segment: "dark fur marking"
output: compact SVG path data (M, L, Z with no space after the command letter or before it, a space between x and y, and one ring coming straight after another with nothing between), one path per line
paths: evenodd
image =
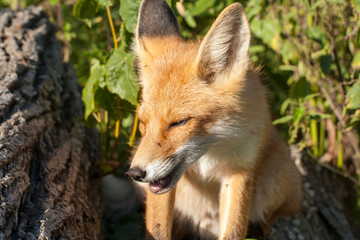
M138 25L138 34L139 38L144 37L163 37L176 36L182 38L179 28L178 23L174 14L168 5L165 0L144 0L141 5L140 10Z

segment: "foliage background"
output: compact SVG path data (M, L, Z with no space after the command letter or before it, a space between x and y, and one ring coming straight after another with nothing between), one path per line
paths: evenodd
M277 1L253 0L251 1L240 1L244 6L250 23L253 36L250 51L252 60L263 68L264 82L269 87L269 99L273 111L274 121L291 144L295 144L312 158L314 163L323 165L338 174L351 180L359 193L360 157L359 143L360 123L360 0L289 0ZM84 122L90 127L96 127L100 132L102 144L101 170L103 174L119 169L126 160L136 137L136 121L135 112L139 91L132 65L134 57L130 50L131 42L136 25L139 0L0 0L0 7L22 8L31 5L41 5L58 28L57 34L63 45L64 60L72 63L77 71L80 83L83 87L83 99L85 107ZM194 40L201 38L208 30L218 14L235 0L168 0L178 19L183 36L187 39ZM119 226L109 226L111 234L119 234ZM122 222L138 222L137 216L132 216ZM359 221L358 215L354 214L355 221ZM360 200L358 196L358 207L360 207Z

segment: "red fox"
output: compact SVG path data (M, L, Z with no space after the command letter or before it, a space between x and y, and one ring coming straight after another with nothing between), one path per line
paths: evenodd
M140 7L135 39L133 48L136 55L136 70L142 90L142 96L138 113L142 138L134 155L128 175L146 188L146 211L145 215L147 234L147 239L245 239L249 223L261 227L262 232L266 234L276 218L297 213L301 205L301 176L295 165L290 159L288 147L272 124L266 97L266 91L259 78L259 73L251 64L249 56L250 34L250 27L242 5L235 3L226 8L218 17L201 42L187 42L182 38L176 18L165 0L143 0Z

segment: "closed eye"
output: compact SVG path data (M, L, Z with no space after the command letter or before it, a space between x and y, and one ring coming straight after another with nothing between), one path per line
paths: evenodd
M175 122L171 124L170 123L169 129L171 128L185 125L191 118L190 116L189 118L183 119L179 121Z

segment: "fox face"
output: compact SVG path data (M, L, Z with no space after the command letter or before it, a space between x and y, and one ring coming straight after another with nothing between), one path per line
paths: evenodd
M241 123L245 121L249 106L243 103L242 96L247 94L247 73L249 62L248 52L250 39L250 29L244 11L240 5L235 5L227 11L219 16L205 37L202 42L187 42L182 39L175 16L167 5L165 1L153 0L144 0L140 8L136 37L133 49L137 57L137 65L138 79L142 89L142 97L138 113L140 122L139 127L142 138L133 159L128 173L135 181L148 182L150 191L157 194L165 193L172 189L186 170L210 149L225 140L233 138L240 133Z

